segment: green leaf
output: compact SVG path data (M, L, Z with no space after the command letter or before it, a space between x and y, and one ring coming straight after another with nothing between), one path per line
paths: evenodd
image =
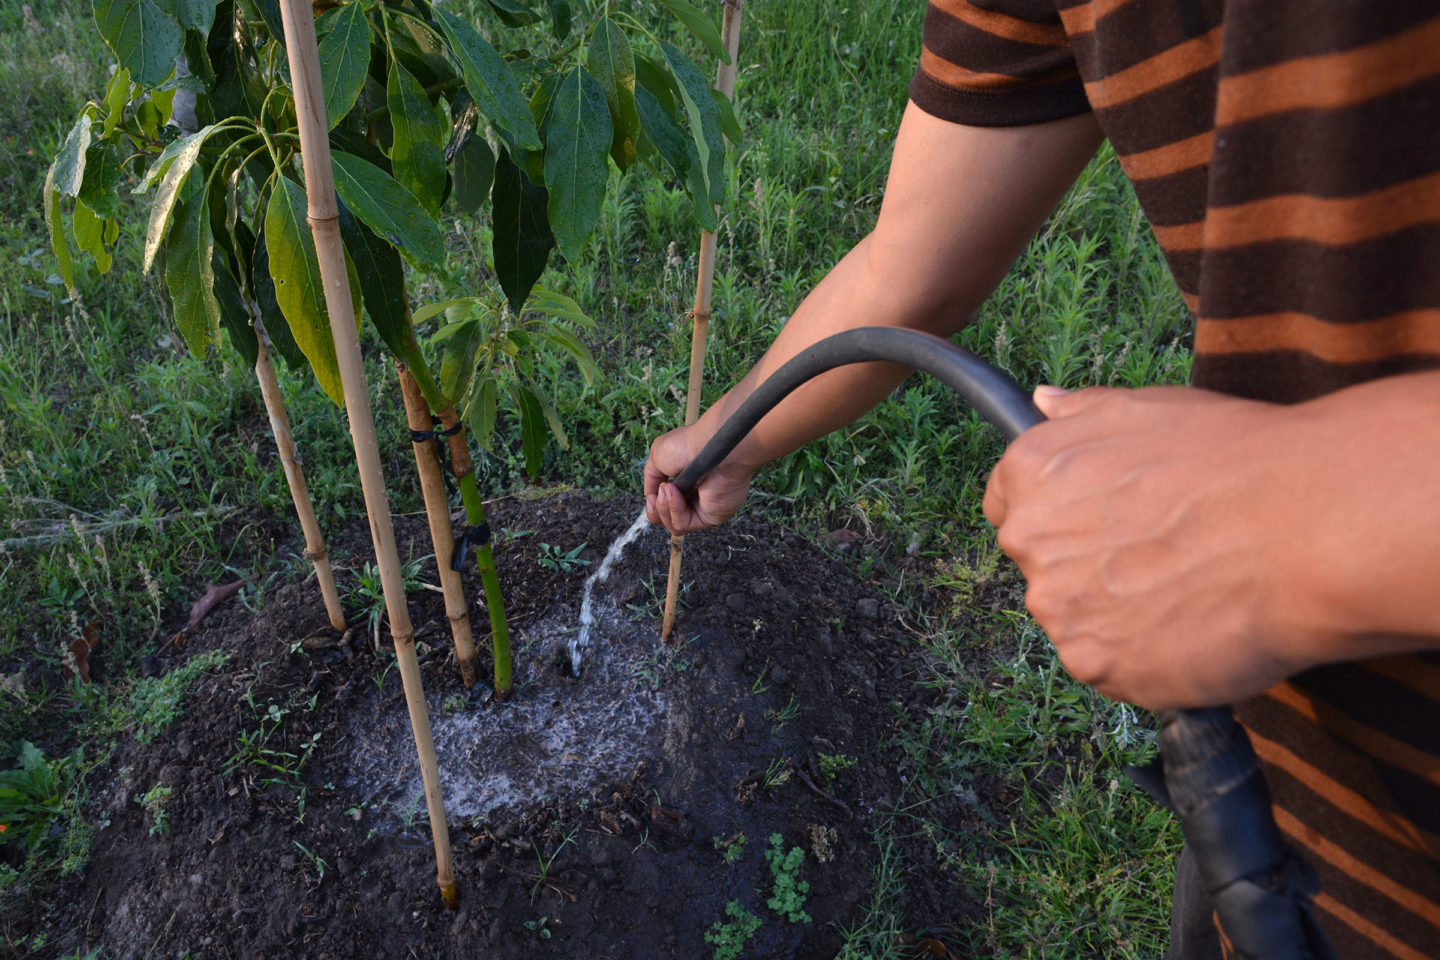
M276 298L276 285L269 268L268 240L262 220L259 235L256 239L251 269L250 285L254 293L259 315L256 326L263 326L273 348L292 370L303 370L308 364L305 355L294 338Z
M78 198L100 218L113 218L118 214L120 205L120 186L127 158L123 148L112 142L102 140L92 144L86 154L85 171Z
M184 31L173 15L177 0L93 0L93 13L99 31L123 68L129 69L134 79L143 86L154 87L170 75L183 43Z
M715 24L706 13L686 0L658 0L661 4L671 11L690 32L703 43L711 55L726 64L730 63L730 58Z
M526 100L503 58L479 34L473 26L444 9L436 8L434 12L443 31L450 42L452 52L460 64L466 86L482 113L507 132L512 147L539 150L542 145Z
M425 322L432 318L448 311L453 307L463 304L478 305L482 299L478 297L461 297L438 302L427 304L415 311L412 317L412 322L417 325ZM431 342L435 342L442 338L441 334L447 330L453 323L432 336Z
M283 47L285 42L283 28L283 21L278 0L246 0L246 2L264 23L267 30L273 39Z
M530 385L532 393L540 407L551 433L562 450L569 450L568 437L559 418L558 414L551 405L535 386L532 381Z
M526 387L507 380L507 385L519 417L527 475L532 481L538 476L543 466L546 431L545 417L539 399Z
M601 17L590 37L586 58L586 66L603 88L613 127L613 137L610 149L611 156L622 170L628 168L636 158L637 138L640 130L639 117L635 101L636 65L629 41L621 29L607 17Z
M258 358L258 344L250 313L238 283L221 252L217 248L212 255L212 272L214 279L214 292L220 311L221 322L229 335L231 342L250 368L254 368Z
M325 109L329 129L335 127L354 106L364 84L370 60L371 31L361 0L353 0L337 12L333 25L319 44L319 60L324 87Z
M543 273L554 242L547 215L548 196L545 189L532 185L521 170L511 161L508 152L502 150L497 160L492 195L493 240L492 245L496 273L512 309L518 314L535 283Z
M190 142L188 138L182 137L168 144L147 170L140 183L133 189L132 193L138 195L146 192L156 185L168 171L178 155L186 149Z
M192 168L177 194L178 200L173 218L174 224L166 244L165 282L170 293L175 321L190 352L197 357L204 357L208 346L219 341L220 307L213 290L214 282L213 265L214 243L210 225L209 209L204 195L202 170Z
M176 0L176 20L183 27L198 31L203 34L208 34L213 24L215 17L215 11L217 0Z
M386 345L396 357L403 357L414 344L414 336L405 295L405 279L401 258L393 246L378 237L354 217L343 203L339 209L339 227L345 247L356 267L363 303Z
M673 115L676 111L679 93L675 83L667 71L643 54L636 53L634 57L635 61L637 86L647 89L664 107L667 112Z
M600 216L608 178L607 156L614 136L603 87L586 69L576 66L561 80L551 105L545 165L549 221L562 253L569 262L576 263Z
M81 251L90 255L102 274L107 273L112 265L111 252L106 248L105 237L107 224L114 222L96 215L84 202L76 202L72 223L76 243Z
M673 170L677 179L685 183L692 202L696 222L705 230L713 232L718 226L714 206L709 200L708 191L693 142L688 138L647 87L639 87L636 96L643 131L660 155Z
M156 255L168 229L179 189L193 166L213 126L208 126L193 134L176 141L185 144L177 152L160 180L148 224L142 264L143 269L146 273L151 269Z
M530 300L525 308L539 311L553 317L573 322L588 329L595 326L594 321L586 314L575 300L563 294L541 287L535 287L532 291Z
M722 132L732 145L739 145L743 143L744 135L734 108L732 101L719 90L712 87L711 94L719 110Z
M473 215L478 211L491 189L494 178L496 161L493 152L482 137L472 136L466 140L456 153L454 163L452 195L460 211Z
M432 217L438 217L446 179L444 148L446 130L420 83L397 60L392 57L387 80L387 100L393 132L393 140L390 158L395 179L413 194L430 213Z
M487 0L490 6L506 26L513 28L523 27L534 22L535 16L531 10L517 0Z
M337 406L343 403L343 392L313 238L307 220L307 204L304 188L281 176L272 191L265 218L265 244L267 249L269 273L274 282L275 298L291 332L314 372L321 387Z
M62 143L51 165L54 189L72 198L78 195L83 183L89 148L92 138L93 119L88 108L79 118Z
M110 81L104 101L106 113L102 129L102 138L109 138L123 116L123 111L129 100L130 82L130 70L122 67L115 74Z
M540 333L541 337L569 354L576 362L582 373L587 387L602 376L590 350L585 344L568 331L557 325L549 325Z
M711 87L692 62L673 46L661 41L660 46L682 98L706 184L706 194L713 203L723 202L725 189L724 170L725 145L720 120L720 111L710 92Z
M552 33L556 40L562 42L568 37L572 27L573 15L570 0L548 0L548 5L552 21Z
M42 190L43 211L53 250L57 260L60 276L73 296L74 286L73 264L63 228L60 194L53 186L54 164L48 171Z
M411 193L376 166L352 154L335 152L333 158L336 192L351 212L379 235L394 244L411 263L422 269L443 268L444 254L443 236L438 225Z
M445 343L440 372L440 387L445 396L459 403L467 395L474 374L475 360L481 338L480 322L474 319L466 320L463 315L455 317L457 330ZM467 315L470 308L467 304L463 309ZM459 306L451 310L461 310Z
M492 377L486 377L479 387L478 396L472 405L470 419L470 429L476 441L483 449L490 450L493 438L497 416L497 381Z

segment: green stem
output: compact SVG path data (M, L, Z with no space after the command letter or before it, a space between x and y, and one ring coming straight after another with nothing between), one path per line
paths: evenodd
M451 440L452 464L459 486L468 525L479 526L486 522L485 512L466 445L466 435L463 421L459 421L451 402L441 391L434 379L413 336L402 359L416 381L427 403L448 429L452 422L460 424L460 430ZM473 547L491 624L494 659L494 695L497 700L509 699L512 685L512 658L506 614L491 544L487 543Z

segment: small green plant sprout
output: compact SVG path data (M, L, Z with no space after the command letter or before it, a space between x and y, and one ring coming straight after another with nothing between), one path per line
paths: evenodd
M309 861L317 876L317 880L323 880L328 865L325 860L298 841L292 841L295 847L299 849Z
M705 941L714 946L714 960L736 960L742 952L747 941L763 923L762 919L749 911L737 900L732 900L726 906L725 913L730 919L724 922L717 920L705 934Z
M744 832L737 832L728 838L717 835L712 840L715 850L721 851L726 864L733 865L742 859L747 838Z
M170 828L168 812L166 808L174 789L161 783L157 783L142 795L136 797L136 803L144 809L151 819L150 836L168 834Z
M548 917L543 916L534 920L523 921L526 929L536 934L539 939L546 940L551 938L552 932L548 925Z
M784 849L783 835L777 833L771 835L765 857L769 864L774 883L771 897L766 901L769 907L792 923L810 923L812 918L803 910L809 890L809 883L797 877L804 859L804 850L800 847L794 847L787 853Z
M780 731L789 722L798 717L799 713L799 706L793 693L786 706L779 709L771 709L766 711L765 716L772 724L772 733Z
M583 559L578 555L589 544L583 543L569 551L563 551L559 548L547 543L542 543L538 561L539 566L548 570L565 573L590 565L591 561Z
M770 761L765 772L761 778L760 785L765 790L775 789L789 782L792 776L792 769L790 759L781 755Z
M833 781L839 773L856 765L857 759L851 756L842 754L829 754L821 752L816 755L819 771L826 781Z
M465 693L457 692L448 696L442 704L443 711L447 713L453 713L458 712L464 709L468 701L468 697Z
M554 863L566 846L574 843L579 831L577 828L563 835L562 839L548 857L544 856L539 846L532 839L532 846L537 858L539 873L530 895L532 905L542 886L547 885L550 872Z

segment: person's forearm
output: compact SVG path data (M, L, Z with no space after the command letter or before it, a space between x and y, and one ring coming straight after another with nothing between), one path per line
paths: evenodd
M1269 508L1279 531L1288 532L1289 542L1280 546L1293 589L1285 601L1302 622L1309 621L1323 641L1305 659L1330 663L1440 647L1440 456L1440 371L1387 378L1353 387L1286 410L1296 457L1304 462L1306 475L1293 491L1276 491Z
M1094 151L1101 137L1089 115L1029 128L962 129L927 116L911 105L901 126L885 198L876 228L841 261L802 303L755 368L701 418L711 430L720 424L758 384L800 351L826 336L863 325L903 326L948 336L965 325L997 284ZM909 372L889 364L862 364L831 371L800 388L763 420L730 457L730 462L754 469L860 417L893 390ZM967 179L938 189L933 177L937 165Z

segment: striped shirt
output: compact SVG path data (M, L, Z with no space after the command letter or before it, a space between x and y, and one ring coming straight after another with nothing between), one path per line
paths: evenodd
M1377 377L1440 367L1440 0L932 0L926 15L923 54L909 93L917 106L942 119L974 125L1026 125L1093 111L1120 158L1196 323L1194 385L1271 402L1298 402ZM1343 959L1440 960L1440 652L1314 669L1237 708L1266 767L1280 827L1317 868L1325 888L1315 902L1322 922Z

